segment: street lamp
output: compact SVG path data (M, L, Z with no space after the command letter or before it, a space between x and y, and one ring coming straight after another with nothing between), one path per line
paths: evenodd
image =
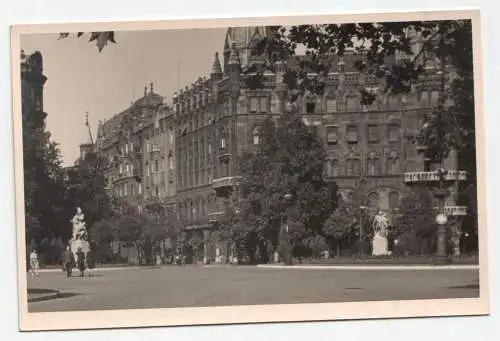
M286 222L284 223L285 231L285 245L286 243L285 252L285 265L293 265L292 248L290 244L289 226L288 228L289 221L288 216L288 212L286 212ZM282 197L285 201L286 208L288 208L288 206L293 198L293 194L287 193ZM282 224L283 226L283 221Z
M359 208L361 211L359 223L360 224L359 229L359 256L362 261L364 257L364 251L363 249L364 245L363 241L364 239L364 222L365 224L364 217L364 213L366 209L367 211L367 207L362 205Z

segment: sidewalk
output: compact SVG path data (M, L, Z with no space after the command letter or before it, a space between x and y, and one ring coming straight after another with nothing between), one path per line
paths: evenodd
M444 265L422 264L380 264L375 263L369 264L364 263L356 264L302 264L286 265L282 264L266 264L248 265L226 264L186 264L181 267L198 267L209 268L232 267L251 267L277 269L295 269L330 270L478 270L480 267L476 264L456 264ZM111 267L97 267L93 269L94 272L147 269L160 269L166 267L178 267L178 265L167 265L141 266L134 265ZM39 273L55 273L59 272L63 273L63 270L58 268L52 268L48 269L41 269ZM73 271L79 272L75 268Z
M271 269L293 269L316 270L366 270L372 271L387 270L411 271L422 270L478 270L480 265L379 265L375 264L369 265L303 265L261 264L256 267Z

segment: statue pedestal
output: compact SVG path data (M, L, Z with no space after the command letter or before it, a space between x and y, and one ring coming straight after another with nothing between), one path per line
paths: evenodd
M85 254L87 254L89 250L89 242L84 240L78 239L76 240L71 240L70 243L70 247L73 254L75 258L75 261L78 262L77 256L77 252L80 247L82 251Z
M375 256L382 256L387 255L389 254L388 247L388 241L385 237L378 233L377 232L374 236L372 244L372 255Z

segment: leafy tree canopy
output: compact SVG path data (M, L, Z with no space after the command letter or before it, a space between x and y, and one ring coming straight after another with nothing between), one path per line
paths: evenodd
M277 243L283 220L288 217L288 232L292 242L303 238L308 235L316 233L322 229L324 222L335 208L337 204L337 189L335 183L327 182L323 177L324 166L326 159L326 152L322 143L318 138L303 122L299 114L293 113L284 116L277 125L270 116L264 123L261 132L261 141L256 152L244 155L240 166L243 179L242 190L241 214L249 230L255 232L273 244Z

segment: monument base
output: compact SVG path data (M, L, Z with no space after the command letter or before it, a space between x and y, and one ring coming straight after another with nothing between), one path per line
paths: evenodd
M375 256L384 256L389 255L388 244L388 239L384 237L378 233L377 232L374 236L372 244L372 255Z
M78 258L77 253L78 249L81 248L81 250L85 255L88 253L89 249L89 243L88 241L77 239L79 240L71 240L70 243L70 247L75 259L75 262L78 262Z

